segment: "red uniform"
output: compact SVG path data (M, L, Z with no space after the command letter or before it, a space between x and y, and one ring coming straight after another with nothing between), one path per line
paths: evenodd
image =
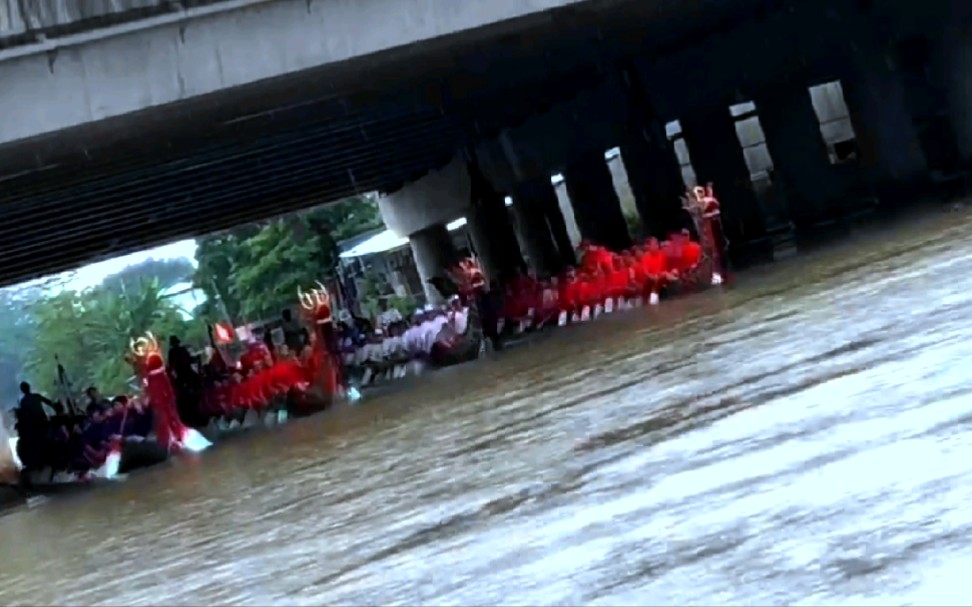
M702 250L700 245L698 243L691 241L687 241L682 248L680 267L680 271L687 271L692 269L700 262Z
M667 258L663 251L659 250L645 252L643 259L643 267L648 277L655 278L659 277L667 272Z
M608 285L605 274L600 273L589 278L586 284L585 303L593 307L604 300Z
M639 260L635 259L629 269L629 273L632 282L630 291L640 291L642 286L644 285L647 278L646 270L643 263L639 263Z
M182 424L177 411L175 393L165 369L161 355L153 352L146 359L144 368L146 374L143 380L145 389L154 418L156 439L161 446L167 449L179 448L185 436L187 428Z
M559 298L561 310L574 310L579 305L579 282L576 277L568 277L559 285Z
M630 278L629 269L623 266L615 269L610 276L611 286L610 293L612 297L617 298L626 296L630 287Z
M265 344L261 343L253 343L248 346L247 350L240 358L241 371L246 374L256 367L257 363L263 363L271 355Z

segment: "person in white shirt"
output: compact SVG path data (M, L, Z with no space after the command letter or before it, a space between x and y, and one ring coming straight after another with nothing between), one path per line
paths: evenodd
M381 344L382 350L383 359L390 361L398 357L405 349L403 337L398 334L393 325L392 327L389 327L389 334L384 339Z
M430 354L435 343L442 328L448 321L447 317L443 311L439 311L423 323L422 344L422 350L425 356Z
M364 372L362 378L362 386L370 385L374 378L378 376L388 369L385 361L383 347L384 336L382 332L379 330L369 336L368 342L362 345L358 350L359 364L364 367Z
M413 318L411 326L404 332L403 339L405 350L409 356L416 356L421 354L423 339L422 340L423 330L422 326L425 319L424 313L417 311Z
M468 308L462 307L453 311L451 320L453 328L458 335L465 335L468 325Z
M380 327L386 329L393 324L402 321L402 314L394 307L384 309L379 315L377 320ZM382 307L387 306L387 302L382 301Z
M404 336L406 326L404 322L396 322L391 325L388 330L389 334L383 343L385 359L390 367L390 377L395 378L402 377L407 374L407 365L411 358L407 349Z

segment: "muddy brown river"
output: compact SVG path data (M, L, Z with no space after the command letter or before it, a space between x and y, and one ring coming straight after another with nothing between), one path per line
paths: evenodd
M743 274L733 291L707 293L563 331L492 360L438 374L413 389L266 432L229 440L201 456L137 475L125 483L16 510L0 519L0 604L485 605L888 604L969 605L972 564L972 216L936 212L895 231L870 231L823 250Z

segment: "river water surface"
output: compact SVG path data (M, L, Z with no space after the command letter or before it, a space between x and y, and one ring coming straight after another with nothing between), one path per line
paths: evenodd
M270 431L228 441L200 457L137 475L123 484L18 510L0 519L0 604L286 604L491 605L882 604L969 605L972 564L972 219L963 214L935 214L902 230L857 236L844 244L744 274L732 292L714 291L564 331L490 361L437 374L417 388Z

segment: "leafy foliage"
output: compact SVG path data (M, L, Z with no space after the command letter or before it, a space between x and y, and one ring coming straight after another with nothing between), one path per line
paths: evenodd
M262 225L204 239L197 249L198 268L195 277L195 284L206 293L209 303L200 313L210 319L228 318L235 322L254 321L277 316L281 310L294 304L298 286L305 288L333 275L338 263L338 242L382 225L376 202L368 197L357 197L295 215L272 220Z
M0 325L4 329L0 336L0 400L0 410L15 403L19 393L18 386L30 346L34 341L36 330L36 321L30 310L31 305L42 295L39 286L20 289L0 289Z
M37 302L32 311L37 324L33 347L25 365L26 373L40 389L54 392L57 384L56 356L69 373L75 398L87 385L96 385L107 393L125 392L132 370L124 358L131 340L151 331L163 339L172 334L184 334L188 324L176 306L162 296L164 290L158 280L142 281L138 288L117 290L103 285L83 292L65 291Z
M102 286L107 289L118 291L125 289L138 289L144 280L156 280L164 290L180 283L191 281L195 271L195 267L189 259L157 259L151 258L140 263L128 266L119 272L105 279Z

